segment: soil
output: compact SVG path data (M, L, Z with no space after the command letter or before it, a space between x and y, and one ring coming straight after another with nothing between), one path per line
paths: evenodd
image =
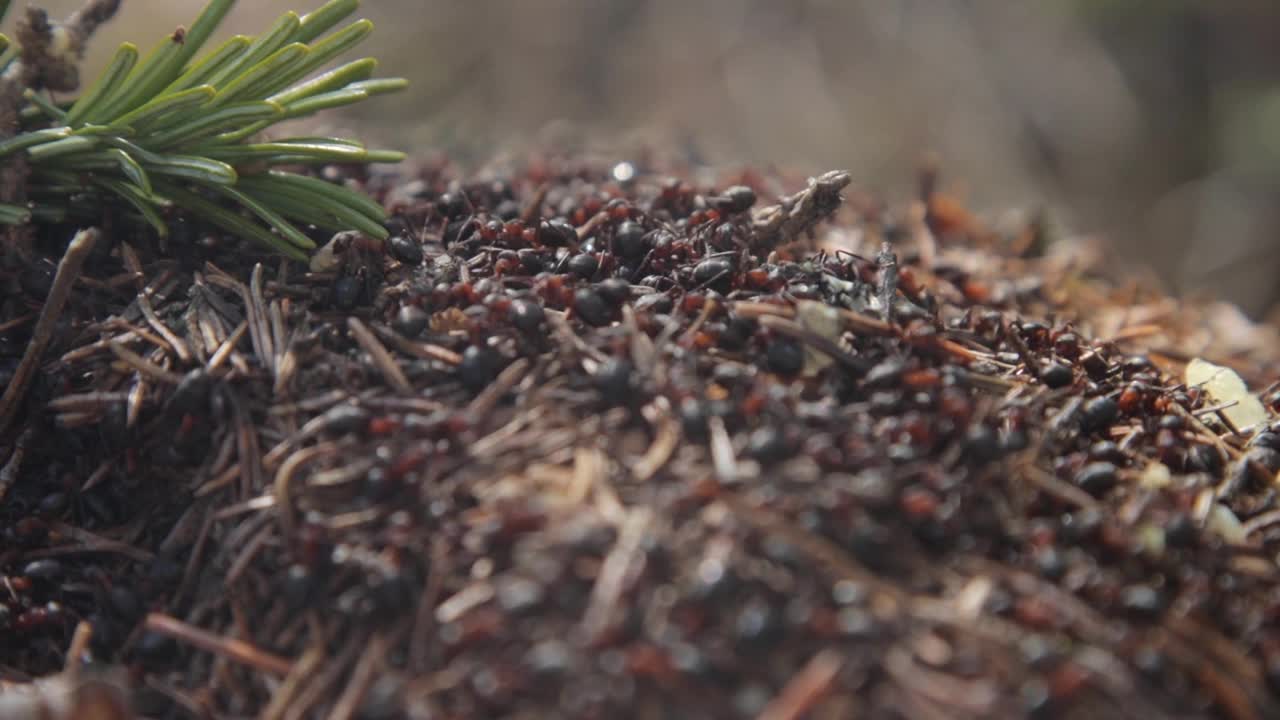
M37 676L101 710L114 690L139 717L522 718L1039 718L1280 718L1280 513L1275 512L1280 427L1234 428L1205 391L1182 383L1183 366L1197 356L1235 369L1276 416L1276 334L1212 303L1177 302L1108 267L1107 255L1037 219L987 224L924 180L921 198L894 206L850 188L848 174L715 173L548 154L478 178L459 177L446 161L426 162L414 177L371 176L329 167L326 178L361 185L391 210L389 242L342 234L305 266L182 222L164 243L108 216L0 456L0 709L54 703ZM3 257L0 372L11 379L73 228L42 228L33 255Z

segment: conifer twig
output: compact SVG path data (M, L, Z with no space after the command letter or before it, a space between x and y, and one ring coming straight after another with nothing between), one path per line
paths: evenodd
M32 223L94 223L106 206L118 207L120 217L145 223L164 238L174 209L232 235L253 240L283 255L303 260L316 243L303 229L352 230L385 240L385 209L356 190L314 177L298 167L399 162L403 153L367 148L356 140L326 137L261 138L271 126L405 88L403 78L375 78L376 60L366 57L326 70L331 61L360 43L374 28L366 19L338 27L359 5L358 0L330 0L309 14L285 13L260 36L235 36L209 52L201 52L236 0L210 0L190 26L176 30L145 55L132 43L122 44L99 77L75 100L58 99L47 92L72 90L78 85L77 65L89 36L118 10L121 0L91 0L62 25L52 25L42 11L30 9L19 24L16 46L0 35L0 103L0 224L12 228L10 246L22 252L24 228Z

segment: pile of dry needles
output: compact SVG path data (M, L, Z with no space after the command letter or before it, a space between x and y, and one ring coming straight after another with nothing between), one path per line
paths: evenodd
M931 187L914 204L893 209L848 191L849 175L837 171L803 182L749 173L670 181L647 167L547 155L478 181L459 180L440 162L407 179L325 171L382 199L392 212L387 242L343 233L305 263L264 257L248 242L178 222L165 248L145 235L86 231L55 282L67 232L36 241L36 256L4 258L0 372L9 383L28 342L47 343L5 436L0 485L0 663L0 704L54 702L24 682L85 663L118 668L113 684L142 717L387 718L570 717L722 718L1280 717L1280 513L1275 503L1280 456L1273 394L1227 399L1183 379L1184 365L1200 355L1232 368L1257 391L1275 378L1275 337L1245 322L1225 329L1223 308L1183 306L1139 286L1101 279L1097 254L1072 241L1052 242L1043 223L991 230ZM1262 398L1264 423L1239 428L1229 410ZM36 323L51 287L71 283L63 308ZM114 703L98 684L87 707Z

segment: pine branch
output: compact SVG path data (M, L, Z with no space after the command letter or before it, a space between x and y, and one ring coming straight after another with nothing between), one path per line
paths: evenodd
M384 209L354 191L286 169L313 165L391 163L402 160L402 153L369 149L357 141L338 138L288 138L251 142L274 125L405 88L403 79L373 79L376 61L367 57L321 73L326 65L364 40L374 28L367 19L333 30L358 8L358 0L332 0L307 16L286 13L261 36L233 38L212 51L197 57L235 0L211 0L189 29L176 32L143 57L133 44L122 45L101 75L74 102L57 104L40 90L49 83L27 76L17 133L0 142L0 163L30 166L22 186L29 203L6 197L0 205L0 224L17 224L53 217L91 220L107 203L121 203L162 236L168 232L165 218L171 208L181 209L231 233L251 238L283 254L300 259L315 245L297 226L297 222L337 231L354 229L375 237L386 237ZM118 7L119 0L93 1L64 25L87 36ZM24 43L21 62L28 61Z

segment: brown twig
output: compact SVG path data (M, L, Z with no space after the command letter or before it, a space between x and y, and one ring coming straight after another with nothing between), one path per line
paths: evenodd
M147 629L173 638L219 656L277 676L287 676L292 668L292 662L285 658L279 657L243 640L222 637L193 626L171 616L159 613L149 613L146 618L144 624Z
M151 563L155 557L153 553L123 542L103 537L86 530L61 522L50 522L49 529L58 534L72 539L80 543L79 545L62 545L28 551L24 555L31 559L93 553L106 553L123 555L141 563Z
M160 320L146 294L141 292L137 298L138 306L147 322L156 332L160 334L182 362L189 363L192 359L192 354L185 341L179 337Z
M780 692L757 717L757 720L799 720L817 704L828 691L834 682L843 664L843 660L835 651L823 650L814 655L805 666L790 679Z
M663 468L671 458L680 440L680 425L672 418L668 404L664 398L660 398L642 411L644 416L655 429L654 441L632 468L632 472L636 480L641 483L647 482Z
M171 385L178 385L182 380L182 376L161 367L119 344L113 342L108 345L109 348L125 366L132 368L141 374Z
M270 702L262 713L263 720L279 720L290 706L308 677L312 677L327 658L322 644L318 638L293 665L289 673L273 694Z
M328 716L328 720L349 720L354 717L365 694L372 684L388 650L389 643L386 635L382 632L375 632L358 661L347 685Z
M100 233L95 227L79 231L69 244L58 266L49 295L42 309L30 342L0 401L0 436L7 430L14 417L30 383L40 359L52 338L58 320L70 295L75 279L97 240Z
M605 559L591 594L591 599L582 619L582 627L588 638L594 640L600 637L617 618L617 602L625 590L624 583L631 571L642 541L653 519L651 511L647 508L638 508L625 516L617 542Z
M369 356L389 386L401 393L409 394L413 391L412 386L395 360L364 323L355 317L348 317L347 325L354 339Z
M9 489L15 483L25 457L27 447L33 435L33 428L28 428L17 437L4 465L0 469L0 502L4 499Z
M1024 464L1022 468L1024 477L1032 486L1059 500L1074 506L1084 508L1096 508L1100 505L1095 498L1079 488L1059 479L1051 473L1029 464Z

